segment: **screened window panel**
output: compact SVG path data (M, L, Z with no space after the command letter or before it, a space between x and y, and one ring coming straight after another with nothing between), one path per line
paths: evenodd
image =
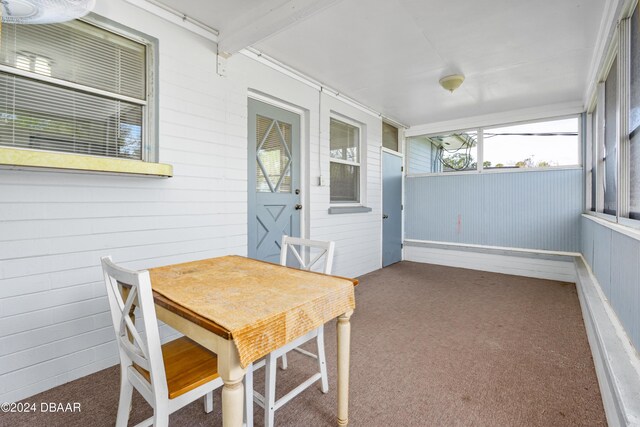
M596 212L597 200L597 157L596 153L598 152L597 147L598 142L597 133L598 129L597 122L597 117L596 113L597 109L597 105L593 111L594 111L591 122L592 152L593 153L590 173L591 185L591 205L590 210Z
M0 72L0 145L12 147L68 152L83 154L133 159L141 159L142 133L142 106L45 83Z
M477 170L477 131L438 135L427 137L428 142L432 143L433 151L435 153L434 168L434 172L453 172L471 170Z
M146 98L146 47L142 44L81 21L77 20L58 24L30 25L2 24L2 42L0 46L0 63L7 66L113 93L142 100Z
M580 164L579 151L580 141L578 132L580 123L578 118L543 121L488 129L484 130L484 168L542 168L558 166L572 166Z
M332 202L344 203L353 202L359 202L360 196L360 168L357 166L339 163L331 162L330 167L330 198Z
M617 131L616 127L617 107L618 100L617 91L617 73L618 63L617 59L613 62L605 82L605 122L604 159L604 212L608 214L615 215L617 211L617 150L616 135Z
M383 147L395 151L399 151L399 133L398 128L387 123L383 122L382 126L383 128Z
M359 159L360 155L359 150L359 128L332 118L330 121L330 156L333 158L356 163L359 163Z
M629 216L634 219L640 219L640 110L640 24L638 21L640 17L637 6L631 19L631 44L630 49L631 53L630 62L630 110L629 114L630 144L630 184L629 188L630 194L630 205Z

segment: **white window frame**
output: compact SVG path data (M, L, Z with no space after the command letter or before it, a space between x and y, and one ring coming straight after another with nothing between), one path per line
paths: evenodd
M338 113L333 112L330 114L329 127L329 153L331 150L331 128L330 124L332 119L357 128L358 130L358 162L353 162L345 160L334 158L329 154L330 163L337 163L359 167L359 182L358 201L347 201L343 202L331 200L331 195L329 195L330 199L330 206L335 207L358 207L365 206L366 182L366 168L362 166L364 163L363 159L366 159L366 155L363 151L363 143L365 136L365 125ZM330 171L329 173L329 183L331 180Z
M582 150L583 130L582 121L583 119L580 114L570 114L568 115L556 116L530 120L512 122L487 126L453 130L427 134L425 137L430 137L456 133L477 132L477 148L476 169L458 171L442 172L420 173L413 173L409 169L406 176L446 176L476 174L509 173L522 173L554 170L583 169ZM504 127L522 125L567 119L574 118L579 119L577 152L578 164L572 165L564 165L544 167L520 168L497 168L485 169L483 164L484 162L484 132L489 129ZM409 163L410 159L408 155L406 161Z
M145 46L146 57L145 62L145 80L146 84L144 100L130 97L80 84L36 73L32 71L13 67L0 64L0 70L8 74L29 78L43 83L52 84L65 88L79 90L86 93L102 96L110 99L125 101L142 107L141 152L141 161L155 163L159 162L158 143L158 105L157 96L158 78L156 57L157 53L158 40L92 13L78 20ZM38 150L67 156L84 156L83 154L63 151ZM4 148L10 148L21 151L34 151L28 148L0 146ZM108 156L100 156L101 158L119 160L120 158Z
M608 74L614 59L618 59L618 101L616 105L616 112L617 120L616 127L617 161L617 204L616 215L612 215L603 213L604 203L604 195L601 185L602 174L597 169L596 212L591 211L586 207L585 214L598 217L607 221L640 230L640 220L628 218L630 204L629 195L630 163L630 154L629 125L628 118L630 106L629 94L630 90L630 39L631 35L630 26L631 19L638 5L638 1L633 1L625 8L620 17L618 26L608 46L606 55L598 75L598 82L591 96L597 103L598 133L592 136L590 143L594 144L599 156L604 146L604 111L601 105L604 101L604 81ZM590 189L585 185L586 190Z

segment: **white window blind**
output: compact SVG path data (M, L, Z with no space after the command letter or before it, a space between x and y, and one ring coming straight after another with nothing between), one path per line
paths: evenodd
M360 128L332 118L330 121L330 201L333 203L356 203L360 202Z
M67 23L39 25L3 25L0 49L0 145L13 147L46 150L135 159L143 159L143 119L147 102L146 49L145 45L85 22L76 20Z

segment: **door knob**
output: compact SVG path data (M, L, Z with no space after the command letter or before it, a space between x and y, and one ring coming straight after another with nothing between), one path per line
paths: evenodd
M390 217L386 214L383 214L382 218L384 219L388 219Z
M295 210L300 210L302 209L302 205L300 204L296 204L295 206Z

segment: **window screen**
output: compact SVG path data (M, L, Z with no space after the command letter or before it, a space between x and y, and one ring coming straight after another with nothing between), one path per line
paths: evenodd
M616 58L612 64L605 82L605 122L604 155L603 161L604 167L604 213L615 215L617 210L617 145L616 141L617 137L617 127L616 123L618 98L617 93L617 72L618 66Z
M484 169L501 168L535 168L559 166L574 166L580 164L579 153L579 119L576 117L568 119L563 119L492 128L484 130Z
M0 75L0 145L14 147L57 151L142 160L143 119L146 102L146 46L142 44L85 22L77 20L61 24L27 25L3 24L0 63L4 67Z
M634 219L640 219L640 33L640 26L638 22L639 17L638 6L631 19L630 72L630 109L629 113L630 147L630 183L629 187L630 195L630 203L629 216Z
M595 212L597 208L597 173L599 173L597 169L598 137L598 121L596 112L598 111L597 105L593 111L591 118L591 130L592 156L592 162L590 171L591 187L591 203L590 210Z
M433 172L452 172L473 170L477 170L477 131L467 131L455 133L430 136L426 138L431 145L431 149L435 154Z

